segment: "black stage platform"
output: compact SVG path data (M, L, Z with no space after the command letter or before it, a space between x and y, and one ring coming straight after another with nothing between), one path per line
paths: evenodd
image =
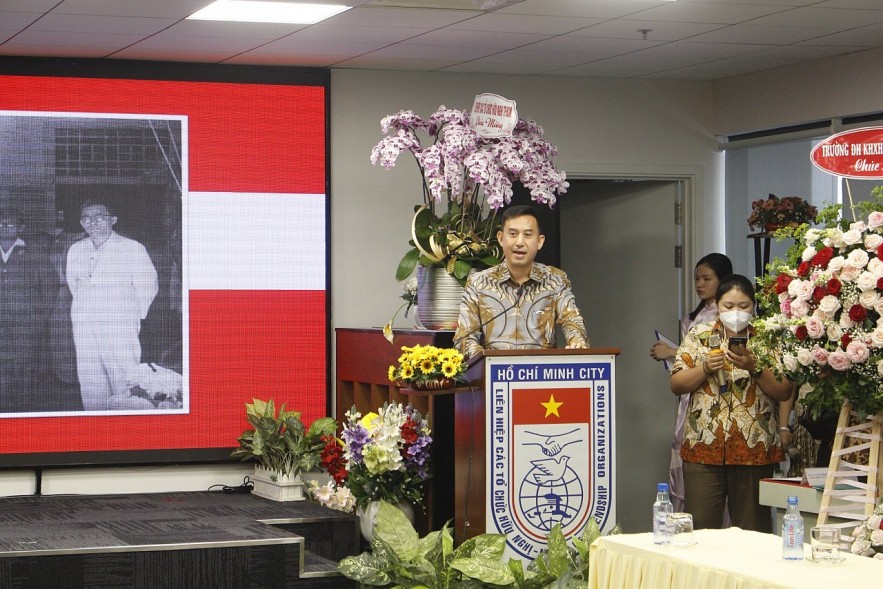
M0 588L24 588L176 588L344 588L356 586L335 572L340 559L360 552L357 516L328 509L307 501L275 502L247 494L195 492L127 495L18 497L0 498Z

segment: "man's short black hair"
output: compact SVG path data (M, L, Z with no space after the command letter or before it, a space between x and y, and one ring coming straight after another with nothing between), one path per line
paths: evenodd
M539 234L542 235L543 233L542 225L537 211L533 206L527 205L516 205L505 209L502 214L501 219L501 228L505 226L506 221L510 219L522 216L532 216L536 221Z
M88 200L81 205L80 210L81 217L84 210L89 207L103 206L107 211L109 215L113 217L116 216L114 211L111 206L107 203L102 201L96 200Z

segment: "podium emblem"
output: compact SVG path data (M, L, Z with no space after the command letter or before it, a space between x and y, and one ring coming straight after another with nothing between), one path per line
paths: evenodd
M553 527L559 524L566 539L579 535L592 516L604 532L606 522L613 522L613 432L612 363L600 362L597 356L588 363L583 357L569 362L570 356L548 357L549 363L532 363L527 367L512 365L491 366L488 406L488 495L491 499L486 524L486 531L507 534L507 551L510 556L533 560L542 550Z

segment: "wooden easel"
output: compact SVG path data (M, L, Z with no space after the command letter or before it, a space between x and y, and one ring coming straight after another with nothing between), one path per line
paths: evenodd
M821 526L826 524L828 517L839 518L846 521L828 524L834 527L843 528L854 528L871 515L883 489L883 414L869 416L866 421L853 425L849 425L850 414L855 416L850 403L846 402L841 409L836 432L817 523ZM869 450L869 459L867 465L856 464L848 461L844 457L863 450ZM845 445L846 437L862 440L859 444L849 446ZM858 476L866 476L867 482L862 483L854 479ZM837 505L830 504L833 498L840 499Z

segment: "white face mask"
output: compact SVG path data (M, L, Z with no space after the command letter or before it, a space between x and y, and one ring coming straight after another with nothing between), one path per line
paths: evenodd
M729 330L737 334L747 328L753 316L751 313L738 310L725 311L719 315L720 322Z

